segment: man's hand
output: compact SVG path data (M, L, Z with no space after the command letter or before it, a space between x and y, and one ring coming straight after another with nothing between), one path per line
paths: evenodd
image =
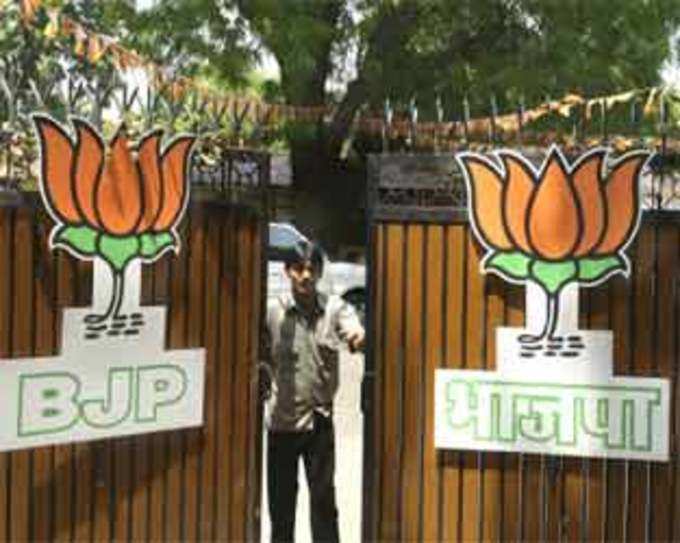
M351 353L355 353L359 351L363 351L365 343L365 332L354 332L348 336L347 341L348 346Z

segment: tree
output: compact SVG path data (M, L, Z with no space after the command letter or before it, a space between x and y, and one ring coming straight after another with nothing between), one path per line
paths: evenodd
M434 116L436 96L441 96L446 117L459 116L463 97L467 97L475 114L487 115L492 95L501 111L515 108L521 99L527 107L572 90L592 95L656 84L659 68L668 51L668 37L678 25L680 0L515 0L193 0L161 0L156 7L142 14L110 9L101 13L125 41L158 61L193 74L207 74L231 87L246 84L248 71L264 50L274 55L281 69L281 91L287 103L295 105L335 105L331 123L290 129L288 133L297 188L313 194L314 203L328 199L329 206L336 206L338 196L347 192L337 160L357 115L364 107L379 113L386 97L401 110L416 96L423 119ZM327 84L350 62L355 74L339 100Z

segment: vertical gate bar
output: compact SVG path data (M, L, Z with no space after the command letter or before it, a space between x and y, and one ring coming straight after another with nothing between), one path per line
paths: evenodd
M235 283L236 287L235 298L235 311L238 316L234 324L234 368L232 388L234 412L232 422L233 434L233 451L231 461L230 483L232 488L230 519L230 539L241 540L245 539L244 524L247 503L244 494L246 461L243 453L247 440L247 421L239 411L247 401L247 374L248 368L247 323L250 317L249 310L249 267L252 257L252 249L249 237L249 218L243 210L238 210L238 226L236 232L236 246L237 250Z
M435 373L437 369L444 366L442 357L443 325L444 317L443 313L444 267L444 224L435 224L426 226L426 246L424 250L426 266L428 271L424 286L424 297L426 301L423 326L425 337L423 358L426 362L423 372L423 409L425 414L422 445L424 453L423 468L422 526L421 541L435 541L439 539L441 531L441 471L438 462L438 454L434 444L434 392Z
M469 229L468 225L464 225L462 229L462 245L461 249L462 259L462 273L463 281L461 287L461 295L462 299L461 308L460 341L461 339L460 360L460 364L457 368L465 368L467 365L468 349L468 336L466 328L466 324L468 320L469 295L467 286L469 281L469 272L468 268L469 252L468 243L469 233ZM465 530L465 520L466 520L464 504L465 474L465 452L461 452L456 453L458 479L457 482L457 503L458 509L457 538L461 542L466 535ZM466 124L466 144L468 135L467 126L467 120L469 120L469 107L466 96L464 104Z
M467 282L467 252L465 224L454 224L446 227L445 247L446 256L444 274L446 289L446 296L443 302L446 326L443 330L444 336L445 368L460 368L464 364L465 338L464 328L466 309L466 297L465 286ZM440 454L443 469L442 478L442 509L443 513L441 535L442 541L461 540L463 519L462 514L462 451L443 450Z
M226 475L229 491L227 519L228 519L228 531L227 540L235 539L235 526L238 521L235 514L237 495L234 480L238 475L238 471L235 466L239 453L233 445L237 430L236 426L238 404L236 400L239 367L238 366L238 347L239 337L238 318L233 318L230 324L230 337L231 341L230 352L229 397L230 401L229 416L230 433L228 442L229 460L229 470ZM239 235L243 220L240 211L234 209L233 231L231 243L232 283L231 314L238 316L240 291L242 287L239 280L240 258L241 249Z
M33 230L35 238L34 249L34 259L38 264L34 269L33 277L34 283L35 316L34 337L34 355L39 356L53 356L55 352L55 337L53 332L55 328L54 298L55 294L55 270L53 257L47 250L48 237L46 224L39 214L35 213ZM52 471L54 447L43 447L35 450L33 454L33 465L31 469L35 476L31 486L34 497L30 513L31 540L50 540L53 511L53 504L51 488L54 475Z
M16 212L14 208L4 208L3 213L3 220L4 224L2 241L4 246L3 254L7 254L3 262L6 267L6 284L2 284L6 289L3 296L6 306L3 312L6 316L6 320L3 324L6 330L3 339L2 354L3 358L11 356L12 352L14 320L13 315L13 309L12 294L14 290L13 256L14 252L14 225ZM3 535L6 541L10 541L11 531L10 527L11 519L12 494L10 490L12 481L11 474L11 453L2 453L2 485L3 505L2 512L5 532Z
M658 230L658 286L656 290L657 338L658 375L674 382L673 356L674 304L669 302L675 299L675 285L678 275L678 246L676 236L677 225L659 219L655 226ZM651 504L652 520L649 538L658 541L671 539L672 533L669 529L669 517L674 517L673 500L673 463L652 463ZM671 408L671 437L673 434L674 410Z
M375 430L376 419L374 411L379 407L379 397L375 363L376 353L381 344L376 336L376 321L378 313L378 305L383 303L378 294L378 265L382 266L382 251L381 226L373 220L379 168L376 157L369 157L365 198L366 205L364 215L365 224L366 262L366 301L365 325L366 329L366 344L364 362L364 374L361 386L361 408L364 419L363 440L362 512L361 527L362 541L368 541L378 536L374 526L378 515L375 501L379 496L379 484L376 480L379 476L374 466L377 466L375 450L378 445L378 441ZM383 145L382 152L386 152L386 120L383 120ZM384 268L380 268L380 272L384 274Z
M503 502L503 528L500 538L504 540L523 540L523 521L524 497L523 488L524 454L504 453ZM504 295L504 326L517 327L524 327L524 287L504 282L503 289Z
M430 225L423 226L421 254L421 318L420 329L421 333L420 350L420 357L421 365L420 370L419 441L419 461L420 467L419 471L418 510L418 541L424 541L425 480L430 478L430 474L426 472L426 438L433 439L433 433L428 432L429 421L427 403L433 398L429 393L428 380L428 374L434 369L430 368L428 353L429 337L427 332L429 307L428 302L428 292L429 274L428 257ZM435 149L437 144L435 135Z
M215 422L217 415L216 402L217 392L215 386L217 382L216 375L219 364L216 346L216 323L218 315L216 304L219 290L218 268L219 264L219 233L221 218L220 209L214 204L206 204L203 226L205 232L203 274L203 322L201 344L206 350L205 394L204 399L204 424L201 430L201 458L199 474L200 482L197 489L198 517L196 539L202 541L215 539L212 530L214 523L214 461L216 445Z
M177 539L183 538L184 488L183 484L184 474L184 457L185 443L184 432L171 432L165 445L165 454L166 474L164 502L164 539ZM190 247L186 247L184 251L170 260L167 278L168 306L168 321L167 326L168 334L167 349L185 348L186 343L186 319L187 309L186 268L190 255ZM181 224L181 237L186 240L191 234L193 205L190 201L185 220Z
M13 269L14 281L12 315L14 323L12 333L12 350L11 354L13 358L32 355L33 343L32 339L34 322L33 273L34 261L31 218L26 207L21 207L14 212L15 223L13 241ZM11 478L8 484L11 489L10 501L11 506L8 518L10 529L10 540L27 540L30 533L29 522L31 476L30 472L32 451L28 450L10 452L11 466Z
M540 519L539 528L539 540L543 541L547 541L548 525L548 479L547 472L548 468L546 464L548 461L545 454L539 454L539 479L540 483L539 500Z
M397 470L396 515L394 522L396 539L403 540L403 521L404 478L405 416L406 367L407 325L408 276L410 252L408 242L408 235L410 227L407 223L402 223L400 227L402 248L401 275L399 286L401 291L399 308L401 327L399 337L399 344L396 363L397 367L397 396L398 400L396 406L397 430L395 439L398 456L396 464Z
M112 455L112 477L115 481L111 488L115 491L110 493L111 522L110 533L110 539L116 541L127 541L131 537L128 529L130 525L131 513L130 491L131 487L130 470L133 463L133 437L124 437L116 440L110 447Z
M404 228L396 224L389 224L386 228L387 258L385 286L385 295L386 303L384 324L385 334L385 347L381 368L383 377L382 388L383 400L381 404L383 408L381 423L383 427L381 448L383 473L381 484L380 525L377 539L398 539L398 501L400 497L398 486L400 475L399 455L393 456L399 449L399 437L401 422L399 416L399 406L394 398L400 399L400 379L402 365L400 347L403 336L402 328L403 302L403 267L405 260L403 249L403 238Z
M71 541L75 536L73 519L75 514L76 493L75 478L78 474L72 468L74 447L70 444L54 446L53 465L53 475L52 501L54 509L51 531L51 539L58 541ZM74 260L61 251L54 255L56 262L56 291L54 296L55 320L53 339L58 350L62 348L60 342L63 323L63 307L74 305Z
M637 237L637 242L634 255L635 269L634 280L636 293L635 297L634 330L635 351L633 357L634 365L632 374L642 376L655 372L657 333L655 317L656 277L656 227L646 221ZM644 539L648 528L647 498L650 492L651 474L649 463L642 461L630 462L631 481L628 526L628 534L631 540L638 541Z
M129 470L128 475L130 483L126 499L129 501L129 512L126 529L129 536L128 541L139 541L147 538L148 530L150 496L153 479L151 471L152 465L151 460L153 453L153 436L147 435L131 437ZM143 267L140 300L141 305L152 305L155 282L154 271L156 264Z
M216 482L216 502L215 506L217 522L215 530L217 540L225 540L229 538L231 518L231 483L230 479L232 458L232 444L234 407L233 380L235 361L234 351L235 343L235 322L237 317L235 313L235 271L234 256L238 253L235 249L236 214L234 208L230 207L221 225L221 245L219 306L221 318L219 324L219 351L220 369L217 376L220 393L218 412L221 416L219 426L217 453Z
M420 540L421 508L422 459L421 436L424 413L421 409L423 400L419 397L423 386L421 379L425 362L423 358L423 331L422 327L424 308L423 287L425 283L424 274L424 224L407 223L405 239L406 246L405 271L403 280L404 292L403 304L404 330L402 401L402 435L400 444L401 456L401 484L402 494L400 502L400 540Z
M375 437L375 443L377 450L376 458L385 456L385 445L384 436L386 430L383 424L377 421L383 421L387 411L386 404L385 374L386 370L386 354L388 346L387 325L387 287L388 253L389 247L388 230L386 225L380 225L381 238L382 264L381 263L382 276L380 280L376 276L376 288L380 282L376 289L376 299L380 307L380 337L380 346L376 348L376 353L380 352L380 358L376 356L373 362L376 381L375 390L377 391L375 404L379 410L371 413L376 430ZM375 473L376 497L375 504L373 508L374 520L374 531L375 537L381 537L383 532L381 528L384 513L383 506L385 496L383 487L385 476L384 472L379 468L380 462L379 460L371 473Z
M448 284L446 271L449 259L449 245L447 242L448 232L451 226L442 226L441 268L440 272L442 277L441 288L441 297L439 310L441 315L440 342L440 356L439 367L443 368L448 366L448 354L447 343L444 338L448 331L448 316L447 312ZM443 533L445 512L444 503L444 493L445 481L443 475L444 470L443 465L446 451L435 451L436 456L438 481L437 490L437 535L436 540L440 543L443 539Z
M191 228L189 232L185 249L189 251L187 266L187 302L185 315L187 335L185 347L192 348L203 346L204 333L205 271L206 231L206 203L191 206ZM183 514L184 529L183 534L186 539L197 539L200 522L200 499L202 491L201 477L204 443L202 435L202 427L183 430L186 445L183 484L184 507ZM210 364L210 360L206 355L206 364Z
M487 454L478 450L476 453L477 469L477 493L476 497L477 505L477 541L482 542L485 536L484 530L485 526L486 478L486 466ZM475 368L487 369L487 325L488 303L489 276L485 275L481 279L482 283L481 292L481 329L479 361L473 361ZM495 129L494 114L495 105L492 100L490 142L493 146ZM477 274L482 273L477 270Z
M680 506L680 278L678 273L680 266L680 258L676 251L676 269L672 286L673 298L673 323L672 332L673 336L671 397L675 398L671 408L671 435L670 454L674 460L671 467L673 476L671 502L668 532L671 540L680 540L680 523L674 513ZM680 228L675 224L675 247L680 247Z
M261 257L261 238L259 234L260 219L257 211L251 211L249 223L250 266L249 275L250 281L247 301L250 313L248 321L247 354L246 363L244 370L246 380L244 388L246 393L246 400L244 404L248 406L248 412L245 436L245 471L246 475L244 492L245 496L243 535L248 540L253 540L253 536L256 530L253 525L253 521L255 510L255 498L260 495L255 483L260 482L253 468L258 465L256 450L260 452L255 443L258 423L258 404L254 378L258 362L259 326L259 317L261 310L259 293L261 286L261 279L259 261Z
M267 296L269 229L270 210L271 164L271 154L263 153L259 166L260 208L257 217L257 223L256 254L253 261L258 267L258 281L255 285L255 293L254 306L259 313L256 316L257 322L253 324L253 328L256 332L253 338L254 359L256 363L263 359L261 337L266 325ZM251 520L246 535L251 540L260 540L262 488L262 459L263 407L259 399L259 380L255 389L251 389L252 398L250 404L253 410L254 423L250 425L253 433L250 445L254 459L248 486L250 490L248 515ZM259 375L255 372L255 380L259 379ZM252 370L257 372L257 366Z
M93 539L95 531L95 507L97 494L96 481L98 462L94 444L90 442L72 444L73 453L71 457L75 500L72 512L72 522L74 526L74 539ZM73 265L74 272L72 277L74 297L74 305L82 306L88 303L91 292L91 265L77 260Z
M483 469L484 487L482 536L483 540L498 540L502 537L503 519L503 503L504 499L503 486L503 474L502 467L507 453L501 452L483 452ZM484 369L488 371L495 371L497 348L495 334L497 328L503 326L505 318L505 285L498 277L491 275L485 275L485 300L483 345L484 349L483 359Z
M659 225L657 221L654 221L653 225L649 225L652 230L652 265L653 269L651 278L652 286L651 353L651 372L646 372L647 375L651 375L658 378L660 374L659 347L659 273ZM645 464L645 495L644 518L644 540L649 542L652 532L652 524L655 519L655 514L652 507L652 463L648 460ZM657 486L657 493L660 489Z
M465 323L466 346L465 369L478 369L482 367L484 351L484 311L485 307L484 292L484 279L479 270L479 256L477 250L478 246L468 226L466 230L466 250L468 257L468 273L466 293L467 301ZM480 461L481 457L480 453L472 451L463 453L465 469L463 474L464 516L464 527L463 538L468 539L480 539L480 524L482 513L481 508ZM465 513L467 506L471 509L471 513Z
M221 330L221 324L224 320L222 301L222 293L227 287L224 283L225 238L224 233L225 224L229 217L229 210L224 213L220 213L217 223L217 247L216 251L217 265L216 276L214 281L217 286L217 292L214 299L216 319L214 333L215 352L214 381L213 409L214 413L213 417L214 455L211 478L213 490L212 496L211 513L213 521L209 533L209 540L218 540L218 528L219 520L224 514L220 509L220 492L223 483L219 478L221 461L226 455L222 447L221 432L224 426L221 422L221 399L224 395L225 391L221 389L222 375L227 368L223 368L224 360L222 353L223 344Z
M150 478L147 502L147 518L146 539L153 541L165 538L166 529L167 477L168 460L171 437L166 433L159 433L150 437L151 442L148 453L149 466L148 471ZM164 345L169 347L170 335L170 320L171 301L168 300L170 271L170 258L164 258L154 264L152 276L152 290L149 294L153 303L168 303L166 314L167 321L164 332Z
M607 509L607 481L609 460L603 459L584 459L588 484L585 499L582 505L582 528L581 533L583 538L589 540L602 540L606 537ZM585 325L590 329L603 329L608 330L612 328L611 314L613 307L611 300L609 284L598 288L584 290L588 300L588 313Z

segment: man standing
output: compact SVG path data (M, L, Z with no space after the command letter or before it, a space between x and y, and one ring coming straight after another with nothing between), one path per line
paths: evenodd
M353 308L337 296L329 296L317 291L317 283L323 271L323 254L316 244L301 242L288 255L285 262L285 271L291 282L291 293L269 302L267 320L269 361L264 365L269 394L266 410L268 433L268 488L272 541L292 541L294 536L299 457L303 459L309 489L312 536L315 542L335 542L339 540L334 481L335 459L334 429L332 418L333 399L338 385L338 361L340 348L344 343L352 352L362 349L364 344L364 330Z

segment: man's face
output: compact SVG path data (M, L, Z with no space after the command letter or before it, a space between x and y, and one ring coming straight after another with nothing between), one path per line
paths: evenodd
M291 281L291 286L293 294L304 297L308 297L313 296L316 292L316 285L319 278L319 270L315 268L309 260L301 263L296 263L286 267L286 273Z

